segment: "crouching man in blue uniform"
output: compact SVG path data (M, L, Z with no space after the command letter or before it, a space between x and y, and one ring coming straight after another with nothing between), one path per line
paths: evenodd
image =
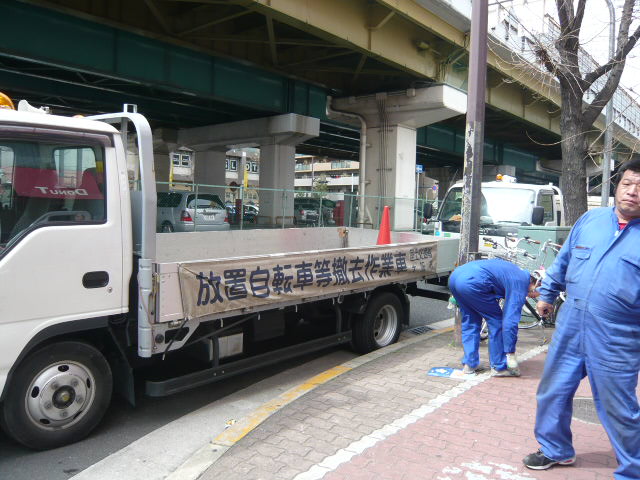
M619 466L614 473L615 480L640 480L640 411L636 394L640 364L640 160L632 160L623 166L615 197L615 207L594 209L584 214L576 223L541 285L537 309L541 314L549 311L559 292L566 289L567 300L561 309L537 393L537 410L535 434L541 450L524 458L524 464L531 469L546 469L554 465L569 465L576 462L570 427L573 397L582 379L588 375L597 412L613 446Z
M489 328L489 356L493 376L519 376L519 371L515 355L518 327L521 315L521 311L527 296L535 297L539 294L535 290L536 280L526 271L514 264L502 259L475 260L456 268L449 278L449 287L462 313L461 329L464 354L462 361L464 373L474 373L479 368L479 349L482 318L486 318ZM504 308L500 309L499 302L501 298L505 299Z

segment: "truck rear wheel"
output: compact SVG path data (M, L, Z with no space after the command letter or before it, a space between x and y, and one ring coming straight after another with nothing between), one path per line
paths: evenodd
M364 313L356 318L353 327L352 335L353 347L359 353L367 353L394 343L398 340L401 330L401 320L403 316L403 308L401 303L397 296L389 292L381 292L369 301Z
M112 378L110 366L103 355L94 347L82 342L68 341L49 345L31 354L27 358L14 372L3 406L3 425L10 436L20 443L32 449L42 450L57 447L78 441L88 435L102 418L110 402L112 391Z

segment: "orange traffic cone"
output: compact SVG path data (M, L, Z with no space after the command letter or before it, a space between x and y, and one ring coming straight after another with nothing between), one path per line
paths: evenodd
M388 206L384 206L377 242L377 245L385 245L391 243L390 234L390 219L389 208Z

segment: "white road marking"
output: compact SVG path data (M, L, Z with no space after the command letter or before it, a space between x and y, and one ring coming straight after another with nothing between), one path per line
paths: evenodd
M363 437L324 459L318 464L313 466L308 470L296 476L293 480L320 480L328 473L336 469L343 463L348 461L353 457L349 453L359 454L390 436L400 431L407 426L423 418L473 387L491 378L490 371L482 374L472 376L469 380L466 380L405 415ZM521 363L547 350L548 344L531 349L520 357ZM487 480L487 478L469 470L469 465L464 473L467 480ZM534 477L523 477L516 474L510 477L499 477L508 480L530 479ZM493 470L492 466L483 466L479 464L474 469L482 471L488 468ZM452 471L442 472L449 474L455 473ZM448 477L439 477L444 480Z

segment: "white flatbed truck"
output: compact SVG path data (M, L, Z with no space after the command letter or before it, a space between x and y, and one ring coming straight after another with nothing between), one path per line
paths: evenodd
M450 274L457 257L458 239L392 231L391 245L376 245L377 231L354 228L269 229L187 233L156 233L156 190L151 132L147 119L128 105L123 112L86 118L73 118L37 113L0 109L0 401L1 427L18 442L35 449L49 449L83 439L101 421L114 390L134 402L134 385L140 380L149 396L167 395L332 345L351 343L355 350L363 353L395 343L409 316L408 293L430 297L416 282ZM138 177L132 182L125 146L130 135L135 135Z

